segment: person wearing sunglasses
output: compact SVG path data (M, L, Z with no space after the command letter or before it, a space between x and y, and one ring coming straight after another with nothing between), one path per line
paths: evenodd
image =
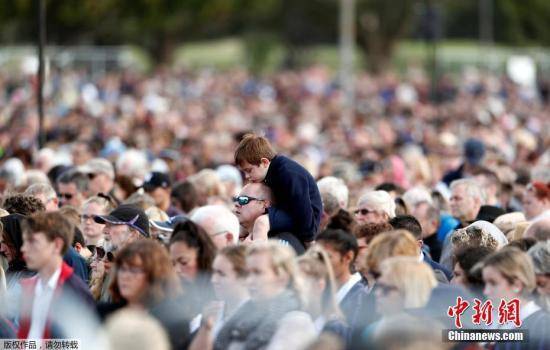
M359 224L372 223L379 223L386 222L395 216L396 205L390 194L385 191L379 190L377 191L368 191L361 196L357 202L357 207L354 211L355 217Z
M323 207L320 192L312 175L302 166L293 160L275 152L267 138L252 134L246 134L237 147L234 154L235 163L244 173L247 181L255 183L263 183L271 189L274 198L275 204L269 207L265 215L258 217L259 225L256 227L264 232L271 230L275 232L290 232L305 245L313 241L319 229ZM261 200L261 197L255 197Z
M390 319L405 312L418 310L425 307L430 299L432 291L438 284L432 269L426 263L419 261L416 257L408 256L394 256L381 262L380 267L380 274L377 278L375 287L373 291L375 298L375 310L382 317L378 321L372 324L365 329L363 333L363 342L370 343L378 328L382 325L384 320Z
M233 198L234 204L234 212L237 217L242 228L241 231L241 237L245 237L245 241L252 241L267 240L269 227L262 225L256 221L257 218L265 214L271 205L271 190L265 185L258 183L251 183L244 186L239 195Z
M103 231L104 225L95 222L94 218L98 215L106 215L113 209L112 205L109 201L102 197L94 196L86 200L81 207L80 227L84 236L86 245L89 250L94 253L97 246L101 246L103 241Z
M87 196L89 184L89 177L85 174L74 169L69 169L60 175L57 181L57 185L59 202L59 206L70 205L76 208L80 208Z
M106 252L110 252L116 257L118 251L128 244L132 242L150 237L149 230L149 221L145 213L140 209L132 205L121 205L106 215L95 215L94 219L96 223L104 225L103 231L104 237L103 247ZM111 296L108 287L110 285L112 277L110 272L104 266L105 258L97 264L97 273L92 275L92 280L94 284L94 294L97 295L97 287L101 289L99 300L106 302L111 300Z
M115 173L114 168L110 161L104 158L93 158L80 168L81 171L88 175L90 181L89 184L89 189L91 194L96 195L100 193L108 194L114 198L114 189Z
M234 211L241 226L240 240L248 244L257 241L265 241L269 239L275 239L286 245L291 246L298 255L302 254L305 250L305 246L296 236L293 232L283 231L276 231L269 227L269 224L257 219L261 217L267 217L264 215L271 207L272 203L272 190L267 186L260 183L248 183L241 191L239 196L234 197ZM292 226L292 219L283 212L279 212L279 222L286 222L286 226Z

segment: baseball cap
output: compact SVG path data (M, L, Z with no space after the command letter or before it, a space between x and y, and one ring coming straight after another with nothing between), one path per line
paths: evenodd
M115 225L126 225L135 229L139 231L144 237L149 238L149 221L147 216L144 211L135 206L131 205L124 204L119 206L107 215L99 216L94 216L94 221L100 224L109 223Z
M482 160L485 154L485 146L483 142L477 139L471 138L465 142L464 147L464 155L468 163L472 165L478 165Z
M168 220L164 221L160 221L150 220L150 224L155 228L162 231L168 232L172 232L175 227L178 223L186 221L190 219L185 215L179 215L171 217Z
M171 182L169 177L167 174L160 172L151 172L145 179L145 180L142 187L147 192L153 191L155 189L160 187L165 188L167 188L171 186Z
M114 168L110 161L104 158L95 158L90 160L84 165L80 169L81 172L88 174L105 174L111 179L115 179L115 173Z

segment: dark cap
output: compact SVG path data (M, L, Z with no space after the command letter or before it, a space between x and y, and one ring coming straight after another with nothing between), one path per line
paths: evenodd
M482 160L485 154L485 146L483 142L477 139L471 138L465 142L464 147L464 155L468 163L472 165L478 165Z
M171 217L168 220L164 221L158 221L150 220L150 224L155 228L162 231L168 232L172 232L175 227L178 223L186 221L190 219L185 215L181 214L183 215L179 215Z
M171 186L171 182L169 177L167 174L159 172L152 172L146 177L144 182L143 185L143 189L147 192L148 192L152 191L159 187L164 188L168 188Z
M94 217L95 222L102 224L109 223L115 225L126 225L137 230L144 236L147 238L149 237L149 221L147 216L144 211L132 205L125 204L119 206L107 215L99 216Z

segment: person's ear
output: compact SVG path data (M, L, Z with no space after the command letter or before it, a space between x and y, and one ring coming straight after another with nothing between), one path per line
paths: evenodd
M518 294L518 295L521 294L524 288L524 286L522 282L517 279L513 279L515 280L511 283L511 288L513 293Z
M234 237L232 233L228 232L225 235L226 242L230 244L233 244L234 242Z
M279 281L280 285L285 287L289 285L290 279L289 275L285 272L281 271L279 271L279 273L277 276L277 280Z
M354 257L354 252L351 250L350 250L343 255L343 259L346 264L350 264L353 261Z
M423 240L421 239L419 240L417 240L417 245L418 243L419 248L422 248L423 244Z
M55 251L59 253L60 255L63 250L63 249L65 242L60 237L56 237L53 242L55 247Z
M324 291L327 286L326 285L326 280L324 279L318 279L316 285L317 283L317 289L320 291Z
M266 158L261 158L260 161L260 165L265 168L269 166L270 162L270 160Z
M83 249L82 245L78 242L76 243L75 243L74 247L76 251L80 254L81 250Z

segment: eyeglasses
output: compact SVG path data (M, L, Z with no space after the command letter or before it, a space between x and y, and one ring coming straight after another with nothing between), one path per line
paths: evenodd
M64 198L68 200L71 200L72 199L74 195L69 193L59 193L58 196L59 199Z
M113 262L114 260L114 254L111 252L106 252L104 248L100 247L96 247L96 255L98 259L99 260L103 260L106 255L106 257L108 262Z
M381 294L385 296L389 294L390 292L399 290L397 288L397 287L389 285L382 283L376 283L375 287Z
M247 205L249 202L254 200L259 201L264 201L264 199L255 198L255 197L246 196L242 195L244 196L238 196L233 198L233 201L237 203L242 206Z
M92 220L93 222L95 215L91 215L83 214L81 216L80 214L81 221L84 222L88 220Z
M369 213L373 213L376 211L372 210L371 210L363 208L364 209L358 209L354 211L355 216L356 215L360 214L364 216L368 215Z

